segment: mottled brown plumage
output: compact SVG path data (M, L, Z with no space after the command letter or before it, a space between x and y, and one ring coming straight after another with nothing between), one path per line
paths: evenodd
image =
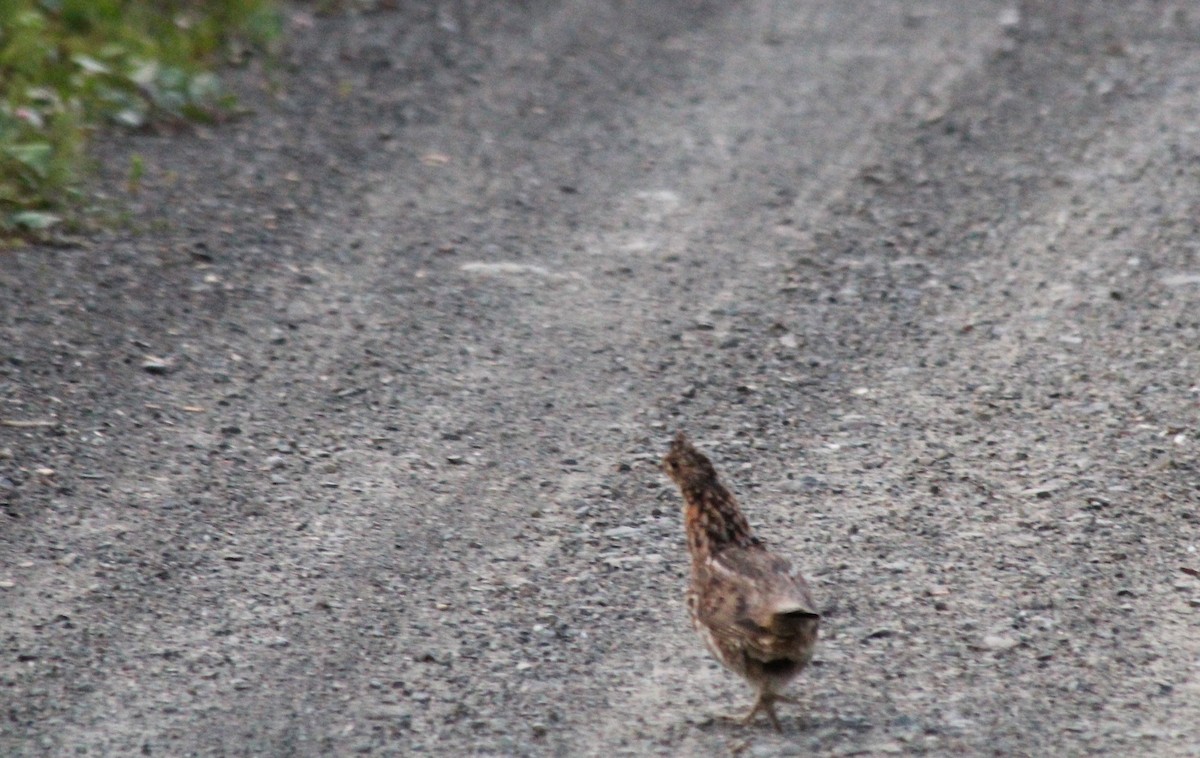
M775 701L791 701L778 693L810 662L817 639L820 617L805 580L788 561L772 553L754 536L733 495L721 484L710 461L680 431L663 461L663 469L679 487L683 496L685 528L692 565L688 604L693 623L714 656L726 667L742 676L757 689L757 699L742 723L749 723L759 711L765 712L775 729L781 729L774 708Z

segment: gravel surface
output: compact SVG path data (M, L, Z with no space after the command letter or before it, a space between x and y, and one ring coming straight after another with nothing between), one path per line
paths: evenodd
M124 229L51 247L0 251L0 754L31 755L1200 755L1200 479L1195 458L1200 439L1200 12L1188 2L783 2L463 0L320 18L294 6L287 65L240 74L251 118L190 133L109 140L99 190L124 197L123 167L138 153L149 167ZM808 573L826 615L818 657L794 688L802 705L782 707L783 734L721 720L750 703L750 690L706 655L682 606L686 561L677 496L655 464L678 427L711 454L762 535Z

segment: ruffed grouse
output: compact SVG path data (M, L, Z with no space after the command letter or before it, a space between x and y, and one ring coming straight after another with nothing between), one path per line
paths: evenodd
M725 666L743 677L757 689L757 700L742 722L748 725L759 711L765 713L777 731L780 727L774 706L776 701L795 702L778 694L811 660L817 639L820 616L805 580L787 560L772 553L754 536L732 493L722 485L709 459L694 448L684 433L679 432L661 466L679 487L683 496L685 525L692 570L687 601L693 623L714 656Z

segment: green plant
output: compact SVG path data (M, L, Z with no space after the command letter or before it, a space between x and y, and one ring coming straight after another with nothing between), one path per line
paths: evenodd
M69 210L77 188L87 135L103 122L134 129L161 121L213 121L230 112L233 103L211 71L224 61L241 58L248 45L269 47L280 35L280 17L273 0L0 0L0 234L46 228L59 218L52 210ZM135 187L145 170L138 158L129 184Z

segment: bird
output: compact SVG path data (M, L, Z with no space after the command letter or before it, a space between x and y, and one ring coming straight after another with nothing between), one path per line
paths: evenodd
M687 605L693 624L709 650L722 665L742 677L757 690L757 699L740 723L750 725L758 713L764 713L776 731L782 731L774 703L796 701L779 693L812 661L821 617L807 582L788 560L770 551L752 531L733 494L721 483L711 461L696 449L683 431L676 434L662 463L662 469L680 489L683 501L684 524L691 561L690 584L687 593Z

